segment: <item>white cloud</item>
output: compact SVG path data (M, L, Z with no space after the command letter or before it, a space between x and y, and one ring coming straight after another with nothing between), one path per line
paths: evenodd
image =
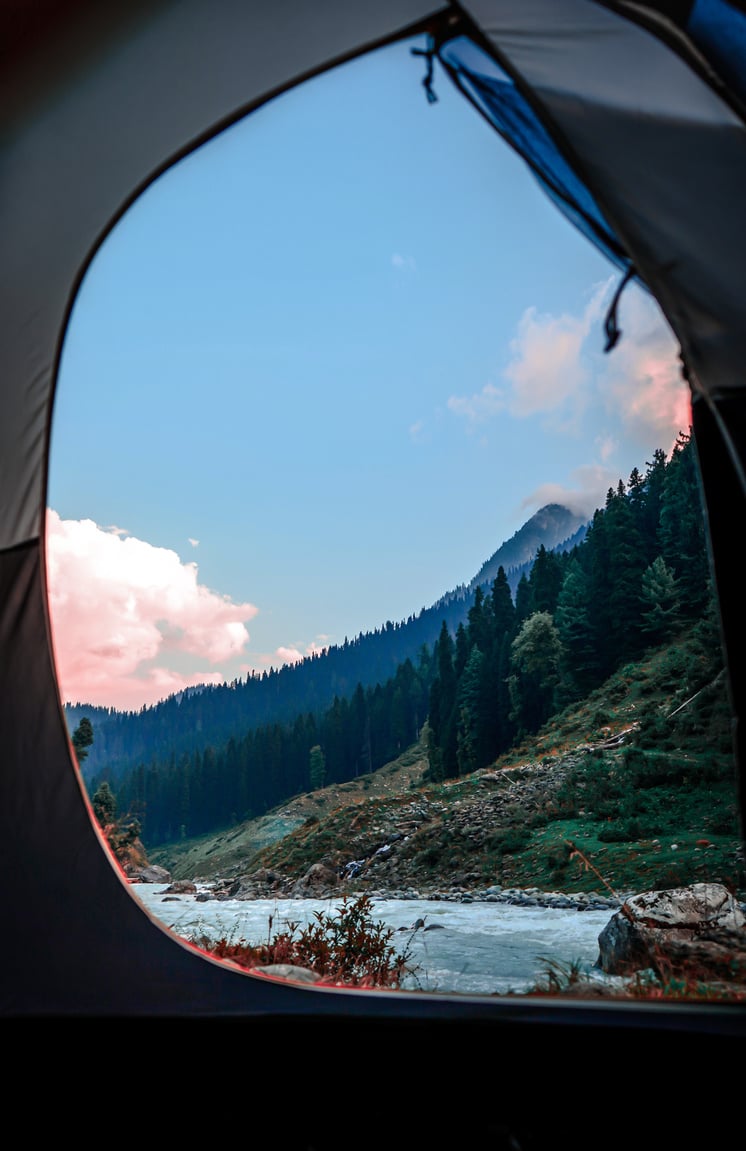
M391 257L391 263L394 268L401 270L408 270L412 271L416 270L416 263L413 257L400 254L401 253L394 253Z
M603 302L609 291L610 282L595 288L582 315L540 315L534 307L526 308L519 322L518 331L509 346L511 359L502 373L506 384L501 387L489 382L480 391L469 396L450 396L447 407L456 414L465 417L471 425L484 422L501 413L520 418L569 408L580 411L585 403L584 391L591 377L590 365L584 351L584 344L601 315Z
M618 443L616 439L609 435L603 435L596 438L596 446L599 457L603 462L612 457L617 449Z
M534 307L525 310L520 322L517 335L510 343L511 360L503 374L511 386L509 404L511 415L523 417L539 412L545 413L566 406L570 400L576 407L582 406L583 392L590 378L590 367L583 353L584 344L600 315L602 302L608 291L607 285L601 285L595 290L582 314L578 317L567 314L556 316L539 314Z
M329 645L327 636L319 636L316 640L306 643L298 643L285 646L281 645L271 653L263 653L256 656L252 665L244 665L242 670L246 671L257 670L265 670L272 667L276 669L289 664L295 664L310 656L317 654L323 654Z
M621 437L647 451L660 447L669 452L679 431L687 429L691 421L689 391L681 376L677 344L655 300L633 283L625 289L618 304L617 317L621 338L608 355L604 353L603 321L617 282L612 278L594 288L581 314L541 315L532 307L525 310L510 346L510 360L503 372L504 386L490 382L472 396L450 396L448 410L468 420L471 428L505 412L513 417L552 416L555 430L579 432L584 423L607 424L612 431L603 430L594 436L601 460L609 461Z
M279 665L294 664L299 662L304 658L302 653L296 647L291 647L279 646L274 653L274 657Z
M200 540L190 537L189 536L188 541L191 546L196 549L199 545Z
M50 610L56 660L62 699L127 708L154 702L173 692L197 683L222 681L224 677L215 667L240 655L250 639L246 624L258 611L251 603L238 604L199 583L196 563L184 563L175 552L102 527L89 520L63 520L51 508L47 515L47 564ZM174 670L187 659L191 667L185 672Z
M448 408L456 414L466 417L471 425L483 423L505 409L507 404L505 393L489 382L483 387L481 391L470 396L450 396L447 402Z
M619 479L619 475L603 465L585 465L573 470L569 486L556 483L542 484L522 500L520 506L522 511L528 510L532 513L550 503L561 504L580 516L590 519L596 509L605 505L607 493L610 487L616 488Z

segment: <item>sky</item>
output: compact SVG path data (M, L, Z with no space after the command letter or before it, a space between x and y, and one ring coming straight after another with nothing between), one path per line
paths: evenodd
M427 102L416 40L376 51L278 97L174 166L150 186L109 233L84 276L64 341L53 415L47 505L47 566L54 650L62 700L134 710L195 684L229 681L271 669L416 613L464 582L544 504L559 501L589 516L615 485L690 427L689 397L679 373L678 347L653 299L633 284L624 289L618 312L622 340L605 355L603 322L620 274L553 206L523 163L435 67L436 103Z

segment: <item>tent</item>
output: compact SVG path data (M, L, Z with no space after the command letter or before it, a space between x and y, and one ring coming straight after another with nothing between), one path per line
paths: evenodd
M701 1012L683 1003L655 1013L652 1005L545 1005L312 989L257 979L204 956L146 916L104 849L74 763L55 675L45 583L44 536L48 447L61 345L78 286L101 242L128 207L167 167L269 99L334 65L405 37L422 35L424 87L434 66L444 71L505 141L519 152L555 203L619 269L620 289L633 276L656 297L681 347L682 370L691 390L693 421L734 713L735 759L743 776L746 680L739 538L746 494L746 230L743 226L743 190L746 185L746 10L738 0L661 0L650 4L592 0L325 0L66 0L4 0L0 3L1 235L0 438L0 835L6 881L3 949L0 953L0 1016L7 1021L120 1019L241 1022L243 1041L254 1047L268 1028L330 1025L330 1050L354 1023L358 1039L380 1025L389 1041L448 1048L458 1027L459 1042L522 1043L527 1033L564 1063L559 1050L620 1031L647 1044L696 1037L703 1068L712 1065L705 1046L718 1036L721 1053L746 1030L737 1005ZM614 309L608 316L609 347L619 338Z

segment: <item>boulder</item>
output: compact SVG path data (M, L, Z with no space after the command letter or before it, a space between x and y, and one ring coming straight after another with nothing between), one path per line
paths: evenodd
M310 969L289 964L270 964L249 969L251 973L270 977L274 977L301 983L318 983L322 977Z
M335 871L323 863L315 863L308 870L295 884L292 891L293 897L323 897L335 893L338 886L338 877Z
M144 883L171 883L171 875L169 871L164 868L157 865L150 865L141 869L137 874L137 878Z
M176 880L171 883L164 893L165 895L193 894L197 892L196 884L189 880Z
M671 971L674 954L678 966L686 965L688 955L693 956L703 941L723 930L737 940L743 939L746 946L745 917L737 901L724 886L714 883L699 883L686 887L647 892L628 898L599 935L599 955L596 966L608 974L626 976L638 971L651 968L660 974Z

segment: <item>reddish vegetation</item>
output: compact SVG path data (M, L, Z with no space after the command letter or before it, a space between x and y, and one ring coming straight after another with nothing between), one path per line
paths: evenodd
M199 946L214 957L229 960L248 970L280 964L310 969L320 976L323 983L362 987L397 988L408 969L406 953L398 953L390 943L394 931L371 919L372 900L367 896L344 899L335 916L322 912L316 912L312 923L301 929L298 924L290 924L288 929L276 934L263 944L251 945L242 940L232 942L224 938L215 942L202 940Z

